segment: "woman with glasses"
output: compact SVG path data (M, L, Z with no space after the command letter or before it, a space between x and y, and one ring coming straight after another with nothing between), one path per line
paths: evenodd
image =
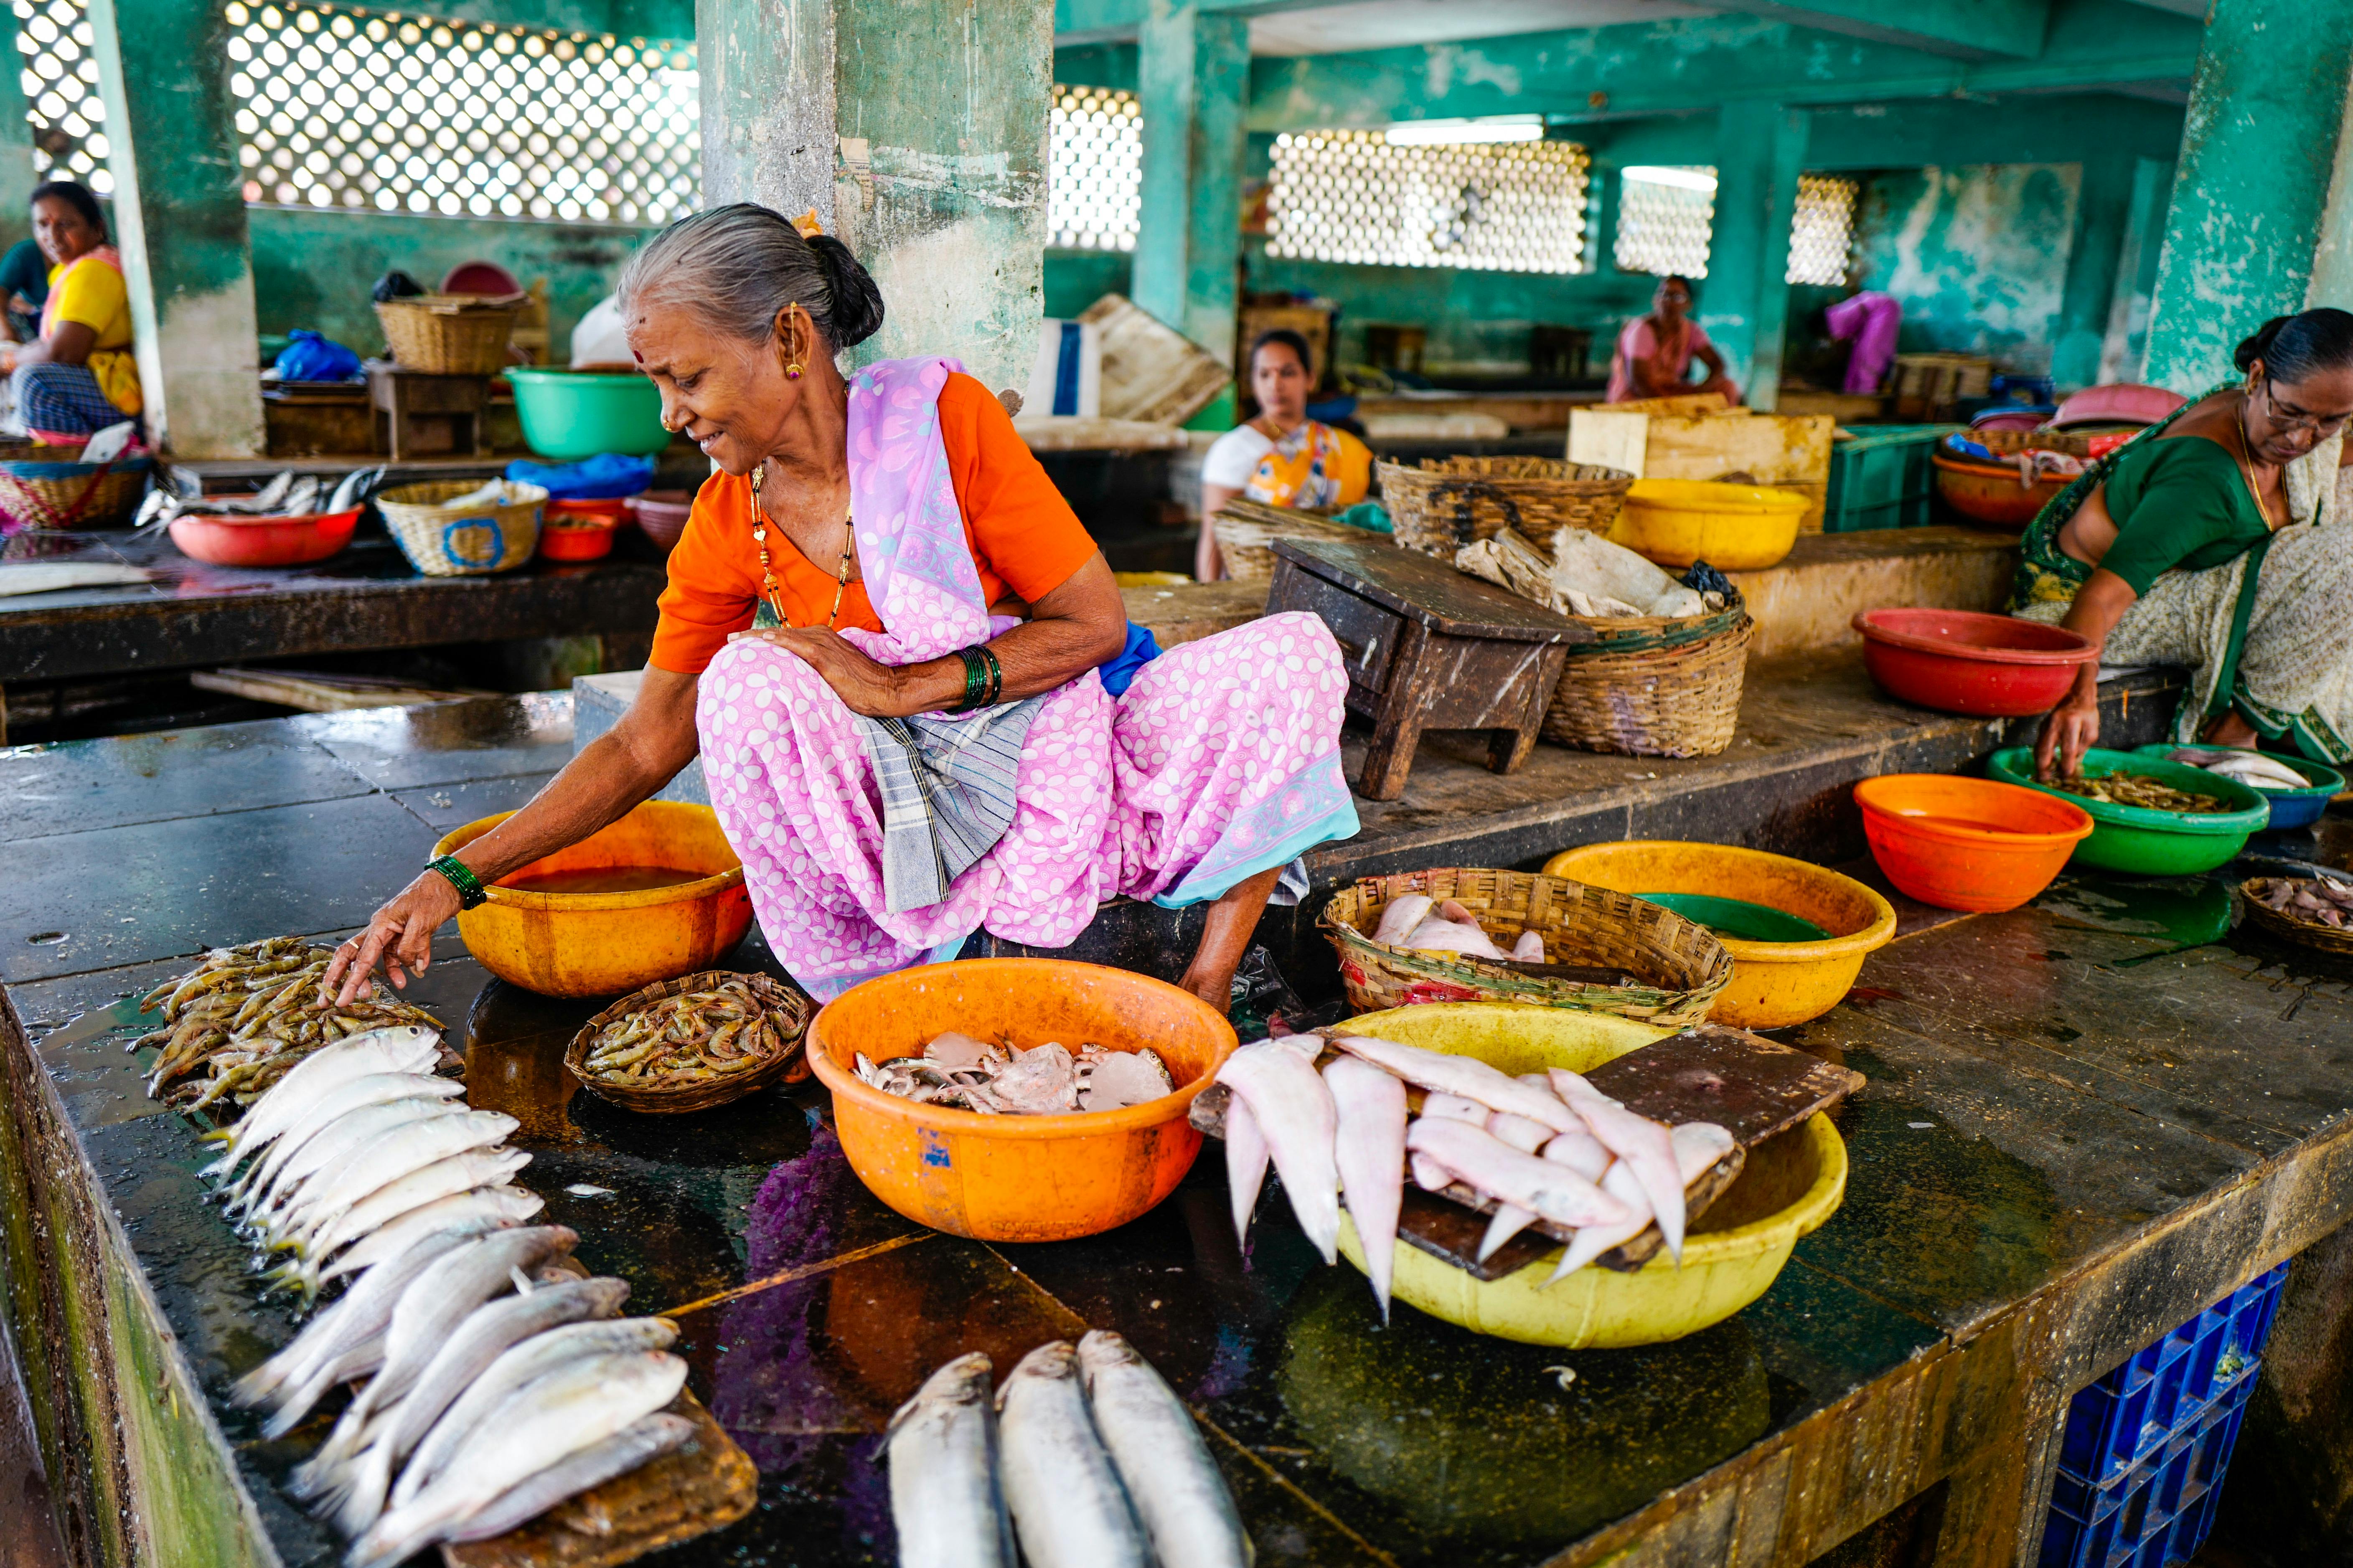
M2044 721L2035 751L2039 778L2077 775L2084 752L2098 742L2097 665L2174 664L2193 670L2190 690L2176 719L2176 740L2244 747L2282 741L2315 761L2343 762L2353 749L2353 529L2347 526L2353 489L2340 478L2346 424L2353 415L2353 313L2324 308L2273 320L2239 345L2233 359L2245 379L2189 404L2100 460L2045 507L2026 532L2010 613L2080 632L2102 648L2100 660L2082 666L2071 692Z

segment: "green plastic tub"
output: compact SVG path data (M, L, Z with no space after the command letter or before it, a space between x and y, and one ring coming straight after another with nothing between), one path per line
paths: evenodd
M2077 846L2070 863L2151 876L2181 876L2203 873L2224 865L2238 854L2250 835L2266 826L2271 807L2255 790L2202 770L2132 752L2094 748L2084 753L2083 772L2094 779L2119 771L2151 777L2174 787L2221 797L2234 807L2223 813L2190 815L2121 805L2081 797L2035 783L2031 748L2017 747L1997 752L1989 762L1989 778L2055 795L2081 807L2094 818L2094 831Z
M638 374L582 373L543 367L516 366L504 373L513 389L517 411L526 442L537 455L558 461L574 461L609 453L639 456L656 455L669 446L671 435L662 426L660 395L652 380Z
M1786 942L1829 941L1831 933L1815 922L1766 905L1725 897L1683 892L1639 892L1637 898L1658 904L1706 927L1718 935L1756 942Z
M2332 798L2347 790L2347 775L2332 766L2300 757L2265 752L2269 759L2310 780L2307 787L2296 790L2253 787L2271 805L2270 829L2277 830L2306 826L2320 818ZM2200 745L2184 748L2170 742L2137 748L2137 754L2164 758L2179 748L2220 755L2230 749Z

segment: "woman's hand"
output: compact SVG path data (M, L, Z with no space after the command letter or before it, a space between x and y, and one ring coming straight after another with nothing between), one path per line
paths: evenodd
M927 711L960 698L963 689L960 676L954 693L944 695L938 689L912 694L910 674L929 668L925 666L892 667L875 661L828 627L776 627L732 634L729 640L754 639L767 641L788 651L811 667L851 711L865 716L902 718ZM925 688L937 688L937 681L923 681Z
M2035 747L2035 778L2046 784L2058 777L2074 778L2080 775L2082 758L2097 742L2101 731L2095 684L2087 695L2073 691L2044 719Z
M337 1005L349 1005L361 992L380 963L396 988L405 988L409 973L421 976L429 965L431 940L440 925L459 913L460 900L455 887L439 873L427 868L373 915L365 930L337 947L323 978L323 987L333 988L342 981Z

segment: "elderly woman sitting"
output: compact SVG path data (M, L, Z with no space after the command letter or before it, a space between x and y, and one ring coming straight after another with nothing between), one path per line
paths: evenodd
M35 241L52 264L37 340L0 350L0 369L9 373L15 406L26 429L38 439L56 445L78 444L98 430L138 416L142 407L141 384L132 350L132 324L120 255L107 240L104 216L92 192L76 181L54 181L38 185L29 197Z
M666 420L691 436L715 464L670 560L654 648L636 705L519 814L419 877L339 952L347 989L384 956L396 983L427 962L431 932L486 884L611 822L656 791L701 749L708 788L774 952L800 983L822 998L871 975L954 955L976 929L1038 947L1067 945L1113 897L1212 907L1183 985L1224 1011L1240 955L1282 874L1305 848L1356 831L1337 751L1345 679L1336 643L1314 616L1280 615L1159 655L1124 682L1114 661L1130 642L1113 573L987 391L944 358L884 361L844 377L835 356L881 326L882 300L848 249L758 206L739 205L682 219L633 258L618 289L632 352L662 391Z

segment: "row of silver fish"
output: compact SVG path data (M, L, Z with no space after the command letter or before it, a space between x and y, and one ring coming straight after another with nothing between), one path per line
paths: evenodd
M1301 1228L1328 1263L1335 1261L1343 1194L1385 1321L1388 1314L1397 1230L1406 1174L1433 1193L1461 1183L1497 1205L1478 1256L1482 1260L1538 1219L1575 1232L1547 1285L1655 1226L1679 1265L1684 1239L1685 1187L1734 1148L1732 1134L1713 1123L1664 1124L1639 1116L1567 1069L1513 1077L1480 1060L1363 1037L1335 1037L1339 1054L1318 1072L1323 1037L1295 1036L1241 1047L1221 1067L1217 1079L1232 1091L1226 1120L1226 1156L1237 1237L1244 1237L1270 1163L1278 1173ZM1408 1084L1425 1091L1421 1113L1409 1115Z
M1024 1357L991 1401L991 1360L982 1352L963 1355L939 1368L892 1420L887 1448L901 1568L1247 1568L1255 1554L1225 1482L1189 1410L1145 1358L1117 1334L1097 1330L1080 1340L1044 1344Z

